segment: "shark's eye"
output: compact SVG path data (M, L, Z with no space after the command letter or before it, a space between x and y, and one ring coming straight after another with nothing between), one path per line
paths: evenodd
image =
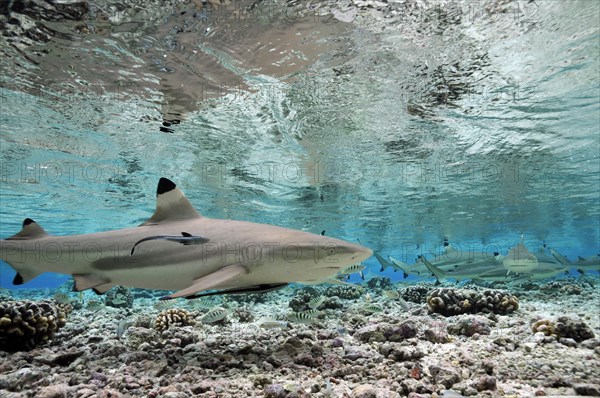
M334 255L336 251L335 248L329 248L327 251L328 255Z

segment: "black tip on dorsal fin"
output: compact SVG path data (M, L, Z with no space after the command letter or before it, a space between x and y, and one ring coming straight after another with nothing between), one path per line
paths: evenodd
M182 236L185 237L192 237L192 235L186 232L181 232Z
M324 229L321 233L321 236L324 236L326 231Z
M17 273L14 278L13 281L13 285L22 285L24 282L23 277L18 273Z
M29 218L26 218L23 222L23 227L24 227L33 223L37 223L35 221Z
M166 178L162 177L159 181L157 188L157 195L160 195L170 191L176 188L176 184L174 183L170 180Z

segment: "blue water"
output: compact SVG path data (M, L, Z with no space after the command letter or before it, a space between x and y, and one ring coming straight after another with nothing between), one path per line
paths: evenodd
M153 212L156 181L163 176L176 181L199 211L209 217L269 223L360 242L378 252L412 264L418 254L440 251L444 238L463 249L505 253L523 237L531 252L545 243L573 260L600 253L600 109L598 1L538 1L505 3L497 11L465 1L460 12L443 1L434 9L400 10L401 20L358 19L352 22L311 17L298 24L238 20L234 25L204 18L191 25L188 14L150 8L148 15L111 15L100 30L74 28L73 21L52 22L39 17L55 31L70 32L41 43L26 42L20 33L2 43L0 93L0 238L19 232L23 218L32 217L51 234L62 235L97 232L137 225ZM45 274L21 288L58 286L65 278ZM379 272L380 265L371 257L366 274L402 279L400 273ZM5 263L0 264L0 287L10 287L14 273ZM460 23L450 23L438 13L460 13ZM120 18L133 18L137 23L122 26Z

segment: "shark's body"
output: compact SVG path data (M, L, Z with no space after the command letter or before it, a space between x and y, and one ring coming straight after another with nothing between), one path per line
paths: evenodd
M423 257L420 259L423 263L435 276L439 281L447 279L453 279L457 281L470 280L508 282L518 282L526 280L538 280L547 279L567 272L569 268L560 264L545 262L538 262L535 268L523 273L518 274L514 273L507 274L506 269L503 265L503 261L502 256L498 255L496 260L488 261L487 263L479 262L468 268L464 267L453 270L445 271L434 265Z
M559 262L561 264L568 267L572 267L581 273L592 271L600 272L600 254L586 258L578 257L578 261L572 262L564 256L560 254L554 249L550 249L552 256L556 258Z
M444 249L441 255L432 254L436 257L429 262L440 270L448 272L464 270L465 269L470 270L476 267L483 266L487 266L494 267L499 258L499 253L493 253L470 251L462 251L455 248L446 242L444 242ZM375 253L376 257L382 266L382 272L386 267L391 267L395 270L402 270L405 278L409 275L415 275L421 277L430 277L435 275L425 265L423 261L419 261L422 256L417 257L417 262L413 265L409 265L393 258L389 255L389 262L379 256Z
M156 212L149 220L137 227L90 234L65 236L50 236L34 220L26 219L21 232L7 239L0 240L0 258L16 269L15 285L27 282L43 272L54 272L74 275L76 290L94 289L98 293L105 292L115 285L142 288L179 291L165 298L194 297L204 290L215 289L236 292L268 290L296 282L314 283L327 280L349 265L363 261L372 254L370 249L340 240L315 234L269 225L242 221L211 219L201 216L192 206L180 190L168 179L162 178L158 184Z
M506 271L502 266L502 256L498 255L488 259L482 259L472 262L467 266L460 267L453 270L444 270L430 262L424 257L420 257L420 260L425 266L436 278L439 281L447 279L453 279L457 281L468 280L506 281L507 279Z

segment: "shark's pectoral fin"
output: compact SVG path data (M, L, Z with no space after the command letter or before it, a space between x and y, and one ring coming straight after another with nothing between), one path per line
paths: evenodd
M93 288L92 289L96 294L101 295L106 293L107 292L116 285L111 283L107 283Z
M247 269L238 264L235 264L224 267L217 271L210 274L194 280L192 286L161 298L163 300L189 296L194 295L202 291L214 288L215 287L236 277L247 273Z
M360 287L359 286L349 282L343 281L334 277L328 277L326 278L311 280L300 281L296 283L307 285L329 284L342 285L347 285L356 287Z
M165 221L192 219L201 217L201 215L196 211L180 189L173 182L166 178L160 178L157 188L157 203L155 212L142 226L158 224Z
M280 283L278 284L270 284L256 285L239 288L235 288L196 294L191 296L186 296L185 299L195 299L203 297L219 295L227 295L248 294L265 293L280 289L290 284L286 283Z
M75 291L81 291L94 288L102 290L104 286L111 282L109 278L100 275L90 274L75 274L73 276L75 283L73 289Z

